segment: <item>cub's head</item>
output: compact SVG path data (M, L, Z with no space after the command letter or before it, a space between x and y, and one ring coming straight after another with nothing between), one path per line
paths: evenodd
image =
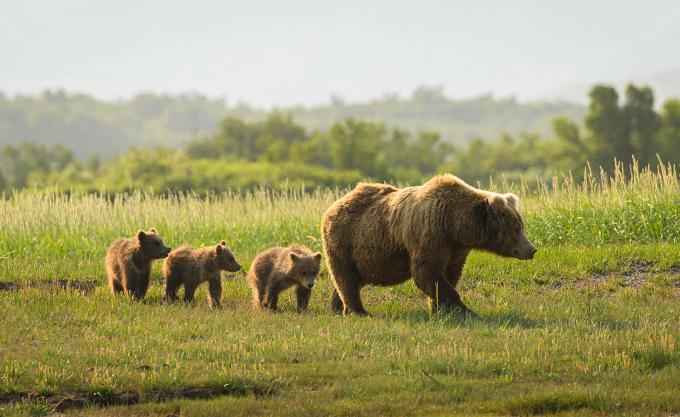
M514 258L524 260L532 259L537 251L537 248L530 242L525 233L523 220L518 210L519 199L513 194L509 193L507 194L492 194L487 197L483 204L482 211L482 215L486 223L488 240L484 248L501 256Z
M155 229L151 228L147 233L140 229L137 233L135 238L138 241L142 251L145 256L151 259L159 259L167 257L171 250L172 249L164 245L162 241L158 236Z
M290 273L300 285L308 289L313 287L320 270L321 253L315 253L311 255L306 255L290 252L289 256L291 261Z
M222 240L215 248L215 257L218 268L230 272L236 272L241 269L241 265L238 263L233 254L230 250L226 245L226 241Z

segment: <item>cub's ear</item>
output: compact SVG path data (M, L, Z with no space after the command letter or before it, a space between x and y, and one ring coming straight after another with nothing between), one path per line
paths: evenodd
M139 230L136 235L136 239L139 241L141 241L146 237L146 233L142 230Z
M291 260L294 262L297 262L300 258L296 253L292 252L289 255Z
M157 234L156 229L154 228L150 228L149 231L149 233Z
M218 245L216 245L215 249L217 254L219 254L223 249L222 245L220 244Z
M319 251L312 256L318 261L320 261L322 257L322 255Z
M504 196L509 204L513 207L516 208L518 207L519 199L515 194L511 193L505 193Z
M224 240L223 239L220 243L220 245L225 246L227 245L226 241Z

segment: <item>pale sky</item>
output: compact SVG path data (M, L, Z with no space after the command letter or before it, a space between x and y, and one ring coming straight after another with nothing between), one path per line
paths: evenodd
M529 0L523 1L318 1L198 1L0 0L0 90L10 94L39 92L46 88L62 88L72 92L83 92L107 99L125 98L144 90L159 93L197 92L214 97L226 97L232 105L240 100L259 106L323 103L333 94L354 101L378 97L389 92L406 96L419 85L442 85L449 96L461 98L489 93L499 97L513 95L523 100L541 99L569 85L625 80L644 74L680 69L680 1Z

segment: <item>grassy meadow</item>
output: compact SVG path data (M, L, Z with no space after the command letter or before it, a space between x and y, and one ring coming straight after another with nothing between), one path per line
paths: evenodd
M668 415L680 414L680 183L674 166L653 171L621 168L613 178L589 174L584 181L556 177L554 184L494 184L490 188L519 194L528 235L540 250L533 261L523 262L475 252L470 258L461 283L461 295L481 318L464 320L452 315L428 315L425 299L412 283L390 288L366 288L362 294L371 318L339 317L329 311L331 283L323 270L307 313L295 314L293 293L283 294L278 313L253 312L243 272L225 276L224 309L209 311L203 287L193 305L163 304L159 262L155 264L150 292L142 303L108 294L103 258L108 245L117 238L132 235L137 229L155 227L167 245L213 245L224 238L246 270L255 254L266 247L298 242L320 251L319 224L323 211L346 190L268 192L264 190L246 194L223 194L200 198L189 195L88 195L27 191L6 195L0 206L0 415L45 415L56 411L64 415L143 416L334 415ZM61 289L58 279L71 282Z

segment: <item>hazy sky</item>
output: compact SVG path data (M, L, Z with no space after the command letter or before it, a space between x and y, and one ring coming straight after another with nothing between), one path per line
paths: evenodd
M393 92L408 95L417 85L443 85L448 96L465 97L488 93L500 96L515 95L522 99L542 98L565 86L598 81L617 81L665 70L680 69L680 1L606 1L600 0L536 1L318 1L192 1L0 0L0 90L11 93L34 93L48 87L88 93L107 98L127 97L141 91L168 92L198 92L213 96L226 96L231 104L241 99L260 106L326 103L332 93L350 100L362 100Z

